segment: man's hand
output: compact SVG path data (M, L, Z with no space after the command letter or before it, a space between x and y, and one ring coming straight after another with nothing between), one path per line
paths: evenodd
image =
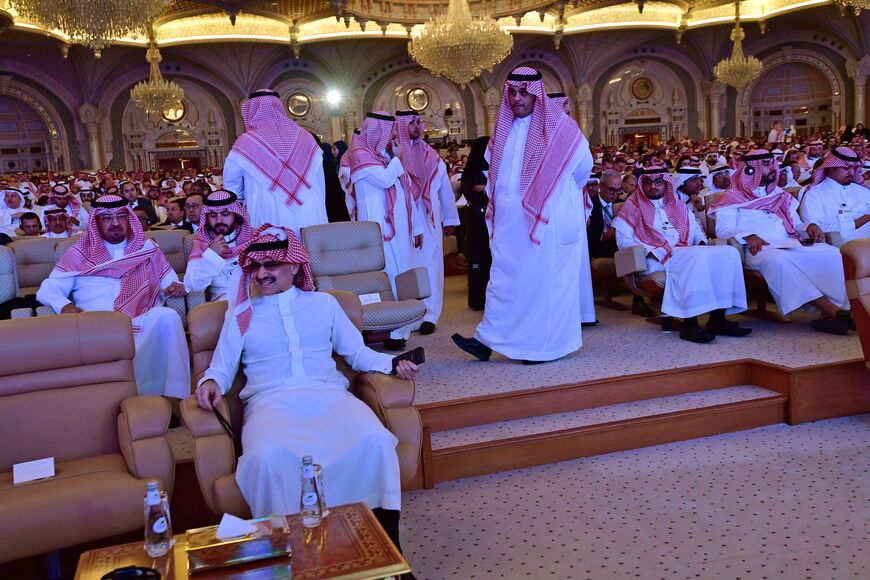
M75 314L83 312L83 310L76 306L72 302L62 307L61 314Z
M390 145L391 143L391 151L394 156L399 158L400 162L402 161L402 148L399 139L396 134L391 140Z
M602 240L606 240L610 239L615 238L616 231L615 228L611 228L605 231L604 231L601 237Z
M414 247L418 249L422 249L423 245L423 235L421 234L414 237Z
M870 222L870 214L865 214L855 220L855 228L857 229L862 227L869 222Z
M173 282L167 287L162 290L167 296L178 297L183 297L186 293L184 285L178 282Z
M443 235L446 237L452 236L454 232L455 228L455 226L444 226L443 229Z
M816 243L824 242L824 232L818 225L813 223L807 226L806 231L812 241Z
M745 241L749 249L751 255L757 255L761 250L763 245L770 245L765 240L754 234L745 237Z
M231 256L232 252L225 240L224 235L218 235L209 246L209 248L222 257L226 258Z
M396 375L400 378L407 380L410 380L415 378L419 371L419 367L415 364L407 360L400 360L396 366ZM205 386L204 382L203 386Z
M214 409L217 404L221 401L222 396L220 388L214 380L206 380L195 390L195 395L198 405L203 409L210 411Z

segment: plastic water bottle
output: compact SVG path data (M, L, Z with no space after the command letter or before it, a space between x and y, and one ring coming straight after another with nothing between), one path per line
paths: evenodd
M322 516L320 501L316 479L316 473L312 457L310 456L304 456L301 472L301 487L300 510L303 526L307 528L312 528L317 527L321 524Z
M168 553L172 545L172 530L167 497L165 492L160 492L157 481L149 481L146 485L145 510L145 549L148 555L153 558L160 557Z

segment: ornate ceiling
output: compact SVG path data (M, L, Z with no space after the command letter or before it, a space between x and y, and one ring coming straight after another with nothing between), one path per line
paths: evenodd
M446 10L448 0L173 0L165 14L154 23L157 42L161 46L217 42L261 42L287 44L298 48L308 43L349 38L379 37L404 38L418 30L424 22ZM473 15L484 12L497 18L504 29L517 33L559 37L588 31L627 28L643 28L679 31L730 22L734 19L734 4L725 0L635 0L631 3L608 0L468 0ZM741 5L741 19L747 21L764 21L784 13L830 4L831 0L744 0ZM42 31L63 41L68 40L57 31L47 31L19 17L8 5L8 0L0 0L0 10L5 8L13 17L15 29ZM146 45L146 33L118 40L119 44Z

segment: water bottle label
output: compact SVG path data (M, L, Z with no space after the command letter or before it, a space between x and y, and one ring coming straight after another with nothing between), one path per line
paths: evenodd
M313 492L309 492L302 495L302 502L305 507L312 507L318 503L318 499L317 494Z
M149 491L146 497L146 501L147 505L151 506L160 504L161 499L160 496L159 491Z
M168 528L167 521L165 517L160 517L153 523L152 528L155 533L161 534L166 532Z
M302 469L302 476L306 478L310 478L314 477L315 473L314 466L312 465L305 465Z

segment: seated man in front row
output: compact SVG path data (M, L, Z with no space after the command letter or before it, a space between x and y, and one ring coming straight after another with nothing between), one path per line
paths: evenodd
M243 272L238 287L230 292L228 309L211 364L196 388L197 403L208 411L229 391L241 363L248 382L240 394L245 404L241 455L235 478L254 516L298 513L301 486L299 472L303 456L310 455L323 466L329 502L334 505L363 501L375 508L384 527L397 541L399 510L401 506L401 483L395 438L368 407L348 391L348 379L337 370L332 352L342 355L355 371L391 373L393 357L366 348L361 335L334 297L314 290L308 253L290 229L267 226L241 253L238 259ZM398 363L397 376L411 380L419 369L407 360ZM249 286L253 278L254 298L249 298Z
M74 245L65 252L37 293L37 300L60 314L99 310L122 312L132 319L135 344L134 371L139 394L186 398L190 392L190 371L188 350L181 319L174 310L159 305L166 296L184 296L184 288L157 245L143 235L140 223L127 206L127 200L117 195L104 195L93 203L87 226Z
M670 174L665 167L642 169L639 190L625 202L613 224L620 249L639 244L647 251L647 272L665 271L666 277L661 313L684 319L679 338L698 343L712 342L716 335L739 337L748 335L751 331L727 320L724 315L746 310L747 305L741 260L737 250L729 246L697 247L708 242L706 237L686 204L676 198ZM707 312L711 312L705 329L698 324L697 316Z
M251 240L253 234L247 213L237 199L234 193L224 190L217 190L206 197L203 203L204 207L200 215L200 226L194 240L184 280L185 287L188 292L206 291L208 301L225 300L231 284L238 285L238 255Z

